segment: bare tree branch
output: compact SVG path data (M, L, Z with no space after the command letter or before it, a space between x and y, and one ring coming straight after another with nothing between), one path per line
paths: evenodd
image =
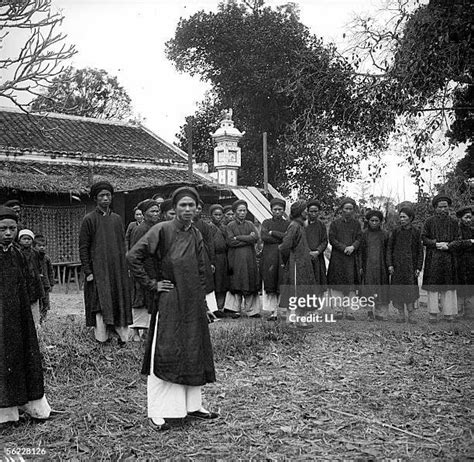
M66 36L57 30L61 25L64 17L59 13L51 12L51 0L24 0L10 1L0 0L0 40L4 40L12 33L29 34L17 54L0 60L0 72L12 76L0 83L0 96L9 100L22 109L26 108L27 104L20 102L20 94L26 94L37 95L36 88L47 86L64 68L63 63L72 57L76 52L75 47L64 43Z

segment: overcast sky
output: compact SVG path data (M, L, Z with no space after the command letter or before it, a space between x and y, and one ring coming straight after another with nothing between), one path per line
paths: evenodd
M179 74L165 56L165 42L173 37L180 17L188 17L199 10L216 11L218 0L52 0L54 8L62 11L65 17L62 29L68 36L67 41L76 45L78 52L71 63L74 67L94 67L104 69L109 73L116 76L132 99L134 110L145 119L145 125L162 137L172 142L186 116L192 114L207 88L206 84L185 74ZM347 31L347 25L356 14L367 12L374 13L380 6L383 0L300 0L301 21L326 42L333 42L342 46L342 34ZM396 165L392 162L385 180L406 174L405 170L395 171ZM408 177L404 189L406 197L412 197L415 190ZM7 54L20 44L9 40L1 52ZM379 194L381 190L402 192L400 184L372 191ZM287 3L287 1L267 0L267 4L274 6ZM0 101L0 105L5 105L6 101Z
M120 82L131 96L135 111L145 117L147 126L167 139L173 139L180 126L184 123L185 116L192 114L208 85L199 80L177 72L165 56L165 42L173 37L180 17L187 17L200 10L217 11L218 0L156 0L152 1L138 0L53 0L54 6L62 11L65 17L63 28L71 42L77 45L78 52L73 61L75 67L96 67L118 76ZM301 19L314 33L328 41L341 40L345 24L349 21L354 11L360 11L371 6L371 0L306 0L298 2L301 9ZM279 5L287 2L274 0L266 2L271 5Z

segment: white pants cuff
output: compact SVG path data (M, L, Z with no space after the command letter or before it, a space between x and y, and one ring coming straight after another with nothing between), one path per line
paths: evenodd
M21 409L32 417L39 419L45 419L49 418L51 411L49 404L45 395L43 397L37 400L33 400L20 407L16 406L7 408L0 408L0 423L8 422L12 421L14 422L19 420L19 409Z

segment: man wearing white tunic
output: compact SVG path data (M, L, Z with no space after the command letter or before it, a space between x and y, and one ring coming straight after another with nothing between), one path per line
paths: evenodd
M215 381L215 372L206 312L205 291L205 274L204 247L201 233L194 226L192 222L199 199L198 194L194 188L184 187L174 191L172 198L176 216L175 220L159 223L152 228L135 245L127 255L131 270L135 278L148 288L155 290L160 294L152 315L147 347L143 364L142 373L147 374L148 417L153 428L162 431L170 428L164 419L191 417L207 420L217 418L218 414L207 411L202 405L201 386ZM144 268L144 262L150 255L157 259L159 280L150 279Z

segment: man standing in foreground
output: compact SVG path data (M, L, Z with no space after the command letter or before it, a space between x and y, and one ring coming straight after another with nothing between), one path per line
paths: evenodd
M125 238L124 227L120 216L110 210L114 190L111 184L107 182L99 182L92 185L90 195L97 205L96 209L85 216L80 229L79 244L80 259L85 276L84 292L86 315L86 325L94 327L96 341L103 342L109 341L109 336L115 330L119 337L119 345L123 346L128 338L128 325L132 324L132 317L130 293L130 284L128 277L125 254Z
M9 423L19 421L19 408L34 418L44 420L50 416L51 409L44 393L44 383L41 356L31 310L28 288L30 276L25 258L13 243L17 234L17 227L18 217L12 209L0 206L0 429Z
M218 418L218 414L206 410L202 405L201 386L215 381L215 370L206 312L205 289L206 284L205 275L204 245L201 233L192 224L200 197L194 188L183 187L178 189L171 195L176 214L175 220L159 223L152 228L135 245L127 255L130 269L136 279L144 286L157 292L159 296L151 318L149 336L143 364L142 373L148 375L147 388L148 414L150 425L158 431L168 430L170 426L166 423L165 418L183 418L187 416L206 420ZM162 279L158 281L150 278L144 269L144 263L149 256L156 258L161 271Z

